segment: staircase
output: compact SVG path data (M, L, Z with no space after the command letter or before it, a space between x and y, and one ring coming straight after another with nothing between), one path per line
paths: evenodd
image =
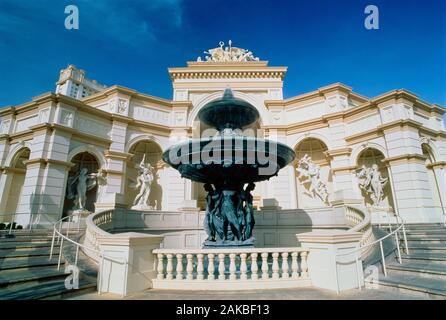
M387 265L387 277L380 273L378 284L381 286L405 292L418 294L424 297L435 299L446 299L446 228L439 224L408 224L406 228L409 255L402 253L402 264L399 264L397 260L392 258ZM403 239L400 247L404 248Z
M52 260L49 259L51 246L52 234L45 230L36 230L31 232L27 230L18 230L14 232L15 238L4 238L5 233L0 234L0 299L18 299L22 300L29 299L61 298L80 292L84 293L90 291L94 291L96 287L96 282L92 279L80 276L79 285L79 289L75 290L70 290L65 287L65 280L68 275L64 273L65 267L64 265L65 259L62 259L60 270L57 270L59 249L59 245L55 244Z

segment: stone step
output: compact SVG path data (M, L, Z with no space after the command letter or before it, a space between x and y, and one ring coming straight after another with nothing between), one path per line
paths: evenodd
M0 271L20 268L25 269L32 269L33 267L48 266L53 266L57 265L58 261L54 256L50 261L48 257L19 257L21 258L9 259L0 259Z
M408 236L407 241L409 246L415 244L425 246L429 246L432 244L436 244L446 246L446 240L436 239L422 238L424 237L416 238L409 238ZM404 239L400 239L401 243L404 243Z
M1 250L20 249L27 249L38 248L51 247L51 241L43 241L41 242L6 242L4 243L0 242L0 252Z
M441 230L445 230L446 228L446 227L440 224L431 225L429 224L415 225L407 224L403 227L407 230L405 231L424 231Z
M52 241L52 237L44 237L40 236L38 237L26 237L14 238L0 239L0 243L14 243L29 242L33 243L38 242L45 242Z
M83 293L92 292L96 290L96 284L94 281L81 279L79 282L79 289L67 289L65 286L65 278L61 279L56 279L48 281L27 283L18 285L14 285L1 290L0 291L0 299L5 300L14 300L49 299L56 299Z
M403 274L407 276L416 274L417 276L425 278L439 279L446 280L446 266L437 264L425 262L407 262L409 263L400 264L396 263L392 263L386 266L389 274L393 272L394 273Z
M383 287L405 293L417 294L423 297L431 299L446 299L446 280L428 278L420 277L416 274L407 275L405 274L389 274L386 278L381 274L378 283L379 287Z
M436 254L434 253L446 254L446 247L436 247L428 246L430 247L425 246L415 247L410 247L409 245L409 252L410 254L421 253L431 253Z
M3 270L0 274L0 288L4 289L6 287L20 283L34 281L42 281L50 279L61 278L65 279L68 275L64 273L63 267L59 270L55 267L35 267L30 270L25 269L21 269Z
M443 265L446 270L446 253L442 254L428 253L411 253L410 255L402 254L401 256L403 260L403 263L410 262L428 263L433 264Z
M0 260L2 259L6 259L24 257L29 257L44 256L49 257L50 253L50 247L47 248L31 250L0 250ZM53 255L58 255L59 253L58 246L56 247L55 245L55 249L53 251Z

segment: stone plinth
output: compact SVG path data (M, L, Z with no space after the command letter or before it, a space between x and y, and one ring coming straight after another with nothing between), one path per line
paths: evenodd
M102 294L106 292L124 295L134 292L141 291L152 287L151 279L156 278L155 258L151 250L159 248L160 244L163 240L163 236L157 236L130 232L117 235L98 237L99 244L105 258L101 260L99 268L100 273L98 283L99 290Z
M362 236L362 233L330 230L325 231L321 231L298 234L296 236L303 248L309 249L308 262L309 275L313 285L316 287L328 289L336 291L341 291L354 288L358 288L358 283L363 286L363 269L359 251L350 253L359 247L359 242Z

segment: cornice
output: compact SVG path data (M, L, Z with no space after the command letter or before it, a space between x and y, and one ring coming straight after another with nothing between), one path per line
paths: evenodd
M64 166L70 168L74 166L75 166L75 164L71 162L62 161L53 159L45 158L34 158L36 159L32 159L24 161L23 162L26 166L36 164L44 164L42 165L52 164Z

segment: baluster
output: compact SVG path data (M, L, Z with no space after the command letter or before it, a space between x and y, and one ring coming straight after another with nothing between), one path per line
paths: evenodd
M292 267L291 265L292 273L292 277L293 279L297 279L299 277L298 270L298 264L297 260L298 256L298 252L292 252L291 257L292 255Z
M236 264L235 262L236 258L236 254L232 253L229 255L230 259L230 264L229 268L230 274L229 279L232 280L236 280Z
M224 264L225 254L221 253L218 256L219 261L219 265L218 268L219 274L218 279L221 280L225 280L225 266Z
M257 259L258 255L257 253L253 253L250 255L251 259L251 279L253 280L257 280L258 278L258 268Z
M187 275L187 280L193 280L193 256L192 254L188 254L186 255L187 259L187 265L186 269Z
M282 258L282 278L289 278L288 267L288 253L286 252L284 252L281 254Z
M203 273L204 269L203 262L203 254L197 254L197 280L202 280L204 279L204 275Z
M268 262L267 264L268 253L266 252L262 253L261 252L262 263L261 267L262 273L262 279L268 279L269 277L268 270L269 272Z
M177 260L176 275L176 280L183 280L183 255L181 254L177 254L176 256Z
M309 254L305 251L303 252L301 252L301 276L304 277L308 277L308 273L307 258L307 254Z
M240 256L241 260L240 270L241 274L240 277L241 280L247 280L247 266L246 261L247 255L246 253L242 253Z
M208 254L208 267L207 272L208 270L208 275L207 279L210 280L214 280L215 278L214 271L215 273L214 258L214 254Z
M275 252L273 253L272 254L273 259L272 270L272 278L275 279L279 279L279 265L278 261L279 253Z
M173 255L171 254L167 254L167 265L166 267L167 275L166 279L168 280L172 280L173 278L173 265L172 261L173 259Z
M158 272L157 279L160 280L164 279L164 273L163 258L163 254L159 253L157 255L158 262L157 271Z

